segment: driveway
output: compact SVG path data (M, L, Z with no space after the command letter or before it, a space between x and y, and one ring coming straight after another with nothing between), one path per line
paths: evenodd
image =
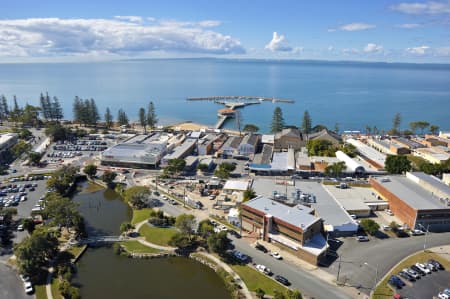
M378 281L393 267L404 258L418 251L423 250L425 241L425 236L415 236L407 238L390 238L381 240L371 237L370 242L358 242L353 238L348 238L340 239L344 242L337 252L341 259L340 268L339 281L347 285L356 286L360 286L360 291L369 294L374 285L376 268L378 268ZM445 233L431 233L427 236L426 245L427 248L443 246L450 244L450 232ZM329 267L323 269L337 276L339 265L338 259Z

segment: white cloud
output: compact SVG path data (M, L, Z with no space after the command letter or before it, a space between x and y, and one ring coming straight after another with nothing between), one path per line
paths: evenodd
M407 23L405 24L401 24L396 26L396 27L406 29L412 29L421 27L424 25L413 23Z
M382 45L378 45L374 43L369 43L364 47L363 51L366 53L378 53L383 51L383 47Z
M446 46L448 47L441 47L436 49L435 52L437 56L450 56L450 46Z
M278 35L278 33L277 32L273 32L273 36L271 41L265 46L265 49L267 49L273 52L289 52L293 50L294 49L290 46L289 46L285 39L285 35Z
M423 45L424 46L413 47L411 48L407 48L406 51L411 54L418 55L423 55L429 52L430 48L431 47L427 46Z
M140 23L143 21L143 18L139 16L116 16L113 18L117 18L115 19L126 21Z
M362 23L349 23L351 24L346 24L339 27L340 30L347 31L359 31L363 30L372 29L376 27L376 26L372 24Z
M0 56L24 56L37 57L76 55L108 55L143 55L153 52L200 53L213 54L245 53L245 51L239 40L230 36L204 28L212 26L219 23L214 21L195 22L186 24L173 22L169 24L158 22L154 24L142 23L135 23L140 19L130 16L119 16L113 19L75 19L39 18L8 20L0 20Z
M435 1L421 2L405 2L390 6L392 10L406 14L421 15L431 15L446 14L450 14L450 1L448 0L439 2Z
M358 54L359 52L359 50L355 48L344 48L343 50L342 48L342 53L346 55L351 54Z

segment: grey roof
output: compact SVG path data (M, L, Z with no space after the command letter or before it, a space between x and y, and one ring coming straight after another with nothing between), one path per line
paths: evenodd
M230 136L223 145L222 147L225 148L230 148L237 149L240 143L241 143L242 137L236 136Z
M413 140L407 139L408 138L398 137L400 138L396 138L396 140L397 142L405 145L412 149L421 148L427 147L426 146L420 143Z
M181 158L186 155L186 154L191 152L193 148L196 143L196 139L186 139L184 143L177 147L175 149L173 152L165 156L164 159L165 160L167 161L173 159L177 159Z
M415 183L409 179L404 176L389 176L387 177L374 177L373 179L375 180L384 187L414 209L421 210L444 209L449 207L444 204L440 202L439 198L435 196L430 192L421 187L419 184Z
M275 201L263 196L259 196L243 204L244 205L260 211L266 214L266 215L270 215L302 229L306 229L313 224L321 219L310 214L314 211L310 208L302 205L291 207Z
M411 172L412 175L427 183L444 194L450 199L450 186L447 185L438 179L432 176L426 174L422 172Z
M297 183L297 187L303 192L313 194L316 198L316 203L311 204L315 209L317 214L323 219L326 224L329 224L337 228L350 223L353 224L353 219L349 215L337 202L324 188L320 183L316 182L306 182L302 181Z
M260 135L250 133L250 134L245 135L240 144L242 145L245 144L249 144L253 146L256 146L258 144L260 137Z
M108 161L123 162L136 163L151 164L155 164L160 161L161 156L165 153L166 147L164 144L153 144L147 143L143 144L139 144L121 143L123 144L118 144L109 148L102 153L102 160Z

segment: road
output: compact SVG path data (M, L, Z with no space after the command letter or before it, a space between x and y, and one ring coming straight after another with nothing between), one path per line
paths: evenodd
M287 278L292 283L291 287L299 289L304 294L310 297L316 298L343 299L352 298L346 294L336 286L330 284L314 276L294 265L289 264L283 260L277 260L272 257L257 250L249 245L247 241L230 237L233 241L235 249L248 255L251 257L253 262L259 264L263 264L271 269L274 275L281 275Z
M378 281L393 267L400 261L407 256L424 249L425 236L415 236L413 237L399 239L399 238L378 239L371 237L371 241L360 243L353 238L348 238L342 239L344 242L337 252L341 257L340 277L339 281L354 286L361 286L360 291L369 294L374 284L376 268L378 268ZM446 233L430 233L427 237L427 248L450 244L450 232ZM339 262L335 261L329 268L323 269L337 276Z
M31 296L26 295L24 291L23 283L22 282L17 275L15 271L11 271L11 269L0 261L0 298L5 299L29 299Z

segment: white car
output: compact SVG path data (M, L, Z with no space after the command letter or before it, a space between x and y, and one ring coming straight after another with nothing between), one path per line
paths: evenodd
M282 258L282 256L277 252L270 252L270 255L276 259L281 260Z
M438 298L441 299L448 299L450 298L446 293L442 292L441 291L438 295Z
M416 263L415 266L419 268L421 270L427 274L431 274L430 268L429 270L425 265L420 263Z
M25 293L28 294L32 294L34 291L34 289L31 283L32 282L27 281L29 282L25 282L24 285Z
M386 209L385 211L387 215L388 214L389 216L393 216L394 214L390 209Z
M413 229L415 230L411 230L411 235L414 236L423 235L426 233L424 232L423 231L418 229Z
M19 276L23 283L30 282L30 277L26 275L20 274Z
M19 226L18 224L17 231L24 231L24 227L21 223Z
M271 273L271 270L265 266L261 264L257 264L259 265L256 265L256 269L260 272L265 274L268 275Z

